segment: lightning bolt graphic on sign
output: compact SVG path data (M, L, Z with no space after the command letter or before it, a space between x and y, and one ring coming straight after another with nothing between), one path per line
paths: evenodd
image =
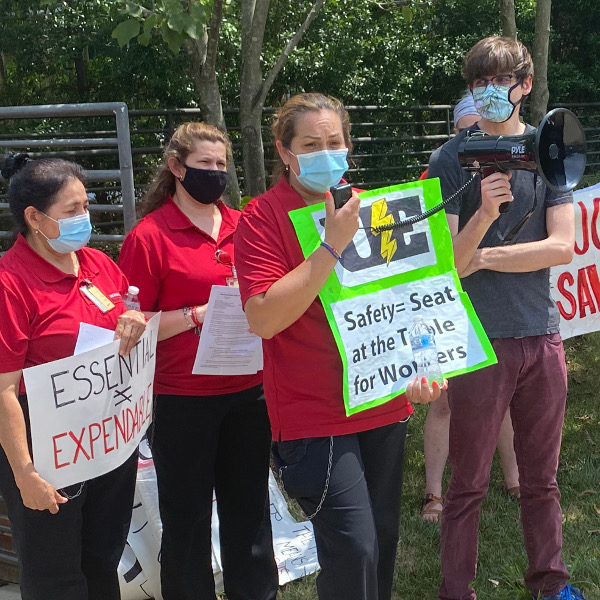
M386 215L387 211L387 201L383 198L372 203L371 209L371 227L374 228L378 226L393 223L394 220L392 215ZM397 241L392 239L392 231L388 230L380 233L373 231L373 235L381 235L381 255L387 262L388 265L397 249Z

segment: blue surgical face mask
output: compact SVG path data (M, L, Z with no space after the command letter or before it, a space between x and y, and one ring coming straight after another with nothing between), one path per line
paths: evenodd
M489 85L486 87L475 87L472 91L475 107L478 113L485 119L494 123L501 123L507 121L512 115L517 106L522 100L514 104L510 101L510 94L514 88L520 84L519 82L514 86L510 87Z
M57 252L62 253L67 253L78 250L86 246L90 238L92 229L89 212L72 217L56 220L43 213L48 218L58 223L59 227L59 234L58 238L52 239L48 238L41 230L37 230L45 237L50 247Z
M346 158L349 149L346 148L337 150L324 150L296 155L290 151L290 153L298 159L300 174L294 173L299 183L306 188L313 191L323 193L329 190L332 185L338 184L344 174L348 169L348 164Z

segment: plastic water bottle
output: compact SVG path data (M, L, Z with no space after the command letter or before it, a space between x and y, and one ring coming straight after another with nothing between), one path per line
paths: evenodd
M414 324L409 334L410 343L412 348L413 356L417 366L417 375L426 377L430 385L436 380L440 386L443 386L443 375L438 360L438 352L435 341L434 329L422 320L422 316L414 316Z
M123 297L123 301L125 305L128 310L133 310L140 311L140 303L138 295L140 290L135 286L129 286L127 293Z

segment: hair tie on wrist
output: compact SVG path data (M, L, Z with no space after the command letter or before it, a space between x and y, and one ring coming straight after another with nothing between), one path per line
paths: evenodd
M323 240L319 245L327 249L336 260L339 261L341 260L341 256L337 250L325 242Z
M191 318L193 322L196 327L200 327L201 323L198 319L196 314L196 310L199 306L193 306L191 309Z

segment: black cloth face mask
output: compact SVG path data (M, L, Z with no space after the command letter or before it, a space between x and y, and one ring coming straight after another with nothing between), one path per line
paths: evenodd
M222 195L227 185L227 172L219 170L200 169L191 167L185 165L186 171L184 178L180 182L183 187L192 198L198 202L207 205L217 202Z

